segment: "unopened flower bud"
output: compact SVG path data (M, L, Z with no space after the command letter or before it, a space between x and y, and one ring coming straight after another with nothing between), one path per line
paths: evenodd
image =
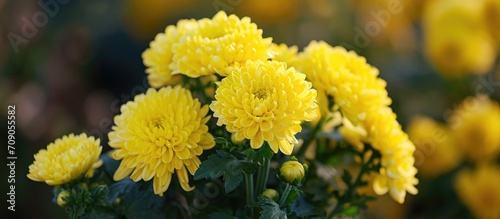
M57 197L57 203L60 207L64 207L68 202L68 201L64 199L67 199L70 195L71 194L67 191L62 191L62 193L61 191Z
M301 183L304 178L306 172L307 166L304 167L304 165L297 161L296 157L292 157L292 159L284 163L283 164L280 169L280 175L282 180L288 183L292 184L296 184Z
M263 196L273 200L277 197L278 193L276 190L272 189L266 189L262 194Z

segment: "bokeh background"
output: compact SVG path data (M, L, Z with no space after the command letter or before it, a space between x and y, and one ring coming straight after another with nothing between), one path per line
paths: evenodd
M464 111L459 118L473 118L470 127L459 135L473 143L463 146L469 150L487 150L475 144L487 144L490 163L498 163L500 140L490 136L500 136L497 108L500 97L500 63L498 58L500 35L500 0L302 0L85 0L0 0L0 83L1 123L6 124L7 105L16 104L16 213L12 214L3 207L3 212L11 218L66 218L64 211L52 202L52 190L46 184L29 181L26 176L34 154L49 143L65 134L85 132L101 138L103 146L108 149L106 136L111 127L113 116L119 112L119 106L148 88L141 55L155 35L180 19L212 17L219 9L242 16L250 16L267 37L272 37L274 42L304 47L312 40L323 40L333 45L341 45L366 57L369 63L380 69L380 77L386 80L388 92L393 101L392 106L404 128L413 127L411 137L417 143L416 162L417 168L424 169L430 165L443 170L433 174L420 176L419 196L409 197L403 206L384 196L359 218L444 218L495 217L475 214L471 204L464 204L457 192L455 180L463 169L474 171L480 166L475 160L482 160L481 154L475 159L466 159L454 152L460 150L456 142L448 143L444 152L435 149L444 147L442 141L434 142L431 130L445 130L445 139L455 139L453 132L458 126L451 124L450 119L457 118L457 109ZM485 203L494 203L488 207L500 217L500 188L493 183L495 178L485 178L486 191L497 191ZM472 108L464 107L463 100L481 93L490 96L490 112L472 100ZM483 111L493 115L479 118L464 115L482 115ZM8 176L5 166L0 170L3 176ZM7 186L1 186L2 195L7 193ZM0 128L2 133L8 133L5 125ZM1 150L2 157L6 157L6 150ZM500 174L493 171L489 175ZM477 185L472 180L469 185Z

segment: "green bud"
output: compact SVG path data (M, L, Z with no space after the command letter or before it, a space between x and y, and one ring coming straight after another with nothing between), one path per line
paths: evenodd
M308 167L303 165L299 162L297 160L294 156L292 159L282 164L281 168L280 169L280 175L282 180L288 183L296 185L296 184L301 183L304 178L306 171L307 168L308 170Z
M278 196L278 192L276 190L272 189L266 189L262 194L263 196L273 200Z
M65 191L60 192L58 196L57 197L57 203L60 207L64 207L68 202L67 199L69 198L70 194L69 192L64 190Z

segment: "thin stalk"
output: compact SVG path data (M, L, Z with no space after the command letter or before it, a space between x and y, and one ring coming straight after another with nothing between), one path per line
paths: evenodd
M250 209L251 218L254 218L254 189L253 174L249 174L245 173L244 176L245 176L246 194L246 198L247 206L251 208Z
M293 186L288 183L286 183L286 186L284 191L280 199L279 205L282 206L284 205L287 198L292 188L292 187Z
M267 184L268 177L269 173L270 165L270 159L268 159L265 157L264 156L262 165L259 168L258 176L257 179L256 196L259 196L264 190Z

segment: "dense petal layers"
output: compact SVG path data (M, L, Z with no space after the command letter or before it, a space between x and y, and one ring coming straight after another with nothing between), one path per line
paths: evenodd
M175 87L165 87L158 90L151 88L145 94L137 95L134 100L129 102L121 107L121 114L114 118L115 124L109 134L109 145L115 149L112 154L113 158L122 162L114 175L114 180L120 180L128 176L135 181L142 180L146 181L153 180L155 194L162 195L169 187L174 171L182 188L187 191L194 189L189 185L188 172L193 175L198 168L201 162L198 157L205 150L212 148L215 144L213 136L209 132L206 124L209 119L207 105L202 106L197 99L193 99L189 90L177 86Z

